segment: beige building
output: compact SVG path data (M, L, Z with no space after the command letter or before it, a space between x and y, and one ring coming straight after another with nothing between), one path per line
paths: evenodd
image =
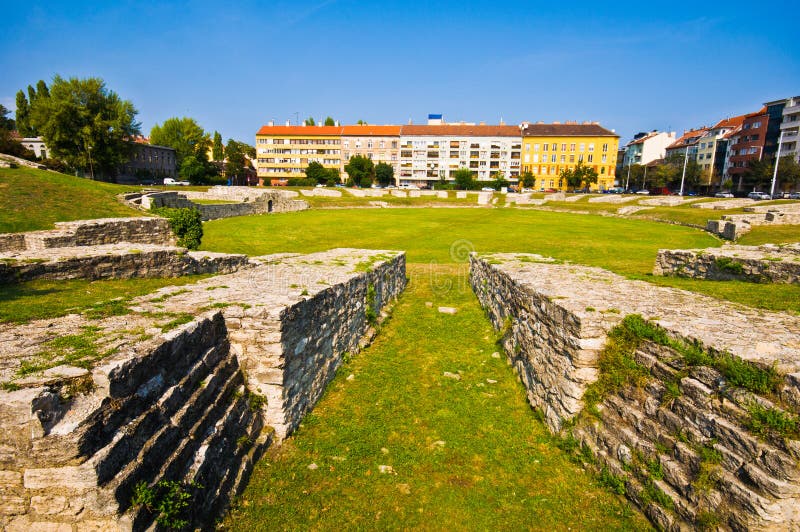
M319 126L293 125L277 126L271 123L259 129L256 135L257 173L259 179L266 184L284 182L288 179L305 179L305 171L310 162L318 162L326 168L341 170L341 126Z
M348 179L344 168L351 157L358 156L365 157L373 161L375 165L382 162L388 164L393 167L395 176L399 175L399 147L401 126L397 125L365 125L342 126L342 141L341 166L340 170L344 180Z

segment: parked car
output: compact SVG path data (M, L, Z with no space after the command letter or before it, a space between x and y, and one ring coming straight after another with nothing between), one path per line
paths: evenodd
M164 178L163 184L165 185L190 186L191 183L188 181L180 181L176 180L173 178Z
M490 187L484 187L480 190L483 191L494 192L495 190L494 188Z
M792 199L800 199L800 192L794 192L789 194L789 198Z
M732 193L728 192L719 192L715 194L716 199L717 198L734 198L734 196Z
M754 191L749 193L747 197L754 200L768 200L772 199L771 195L767 193Z
M643 195L649 195L650 193L650 191L646 189L643 189L636 191L636 194Z

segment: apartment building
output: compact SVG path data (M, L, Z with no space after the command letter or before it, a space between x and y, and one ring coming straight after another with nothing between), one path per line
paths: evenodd
M399 158L400 132L401 125L370 125L364 124L360 125L343 126L341 134L341 174L346 181L347 175L345 167L351 157L360 156L370 159L376 164L385 163L393 167L395 177L398 176L400 167Z
M674 142L665 148L665 158L678 155L685 157L688 153L688 157L693 160L697 160L698 151L701 138L708 134L710 128L706 127L696 128L685 131L683 135Z
M730 133L725 165L725 176L733 181L737 190L742 190L743 176L747 169L748 162L752 160L761 160L764 156L764 149L769 119L766 106L756 112L745 115L740 130Z
M535 188L539 190L557 189L566 191L567 185L559 176L562 171L574 168L579 162L595 169L598 174L598 183L590 188L604 190L614 187L619 143L619 136L596 123L588 122L581 123L573 122L546 124L541 122L534 124L525 122L518 127L522 138L523 152L522 171L532 173L536 179Z
M648 133L642 132L634 136L633 140L626 145L625 159L624 164L625 167L637 164L644 165L665 157L667 147L676 141L676 136L675 132L660 132L656 130Z
M705 136L700 139L696 152L696 160L702 171L701 186L709 187L721 184L721 178L724 174L724 165L728 142L727 138L728 134L739 129L744 121L745 115L723 119L710 128Z
M800 96L795 96L785 100L785 105L782 111L782 120L780 125L781 141L781 147L780 156L792 156L796 161L800 162Z
M426 125L405 125L400 128L400 163L399 172L396 176L399 184L412 184L420 186L428 186L441 180L452 179L454 172L462 168L470 169L479 181L491 181L498 172L511 181L516 181L519 177L522 138L518 126L474 124L449 124L443 122Z
M317 162L328 168L342 169L342 126L323 126L289 125L277 126L271 123L260 128L256 134L256 167L259 180L266 183L281 182L291 178L304 178L306 169L311 162Z

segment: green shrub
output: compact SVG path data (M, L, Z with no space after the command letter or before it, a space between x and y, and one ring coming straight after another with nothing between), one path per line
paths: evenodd
M202 488L197 482L185 485L175 481L162 480L151 487L144 481L139 482L134 488L131 504L135 506L142 506L152 513L156 514L156 522L163 527L170 530L178 530L187 527L189 522L186 518L186 511L189 507L192 496L188 488Z
M734 260L728 257L719 257L715 259L715 265L717 269L721 272L728 273L734 275L743 275L743 267L741 263Z
M288 186L308 187L312 187L316 186L319 182L315 179L309 178L297 178L293 179L288 179Z
M774 408L767 408L757 403L753 403L747 408L750 415L748 425L750 430L755 434L761 436L773 435L785 438L797 439L800 438L800 420L792 415Z
M192 250L199 248L203 235L203 231L201 214L197 209L189 208L182 208L178 209L170 208L153 209L153 212L168 219L172 230L178 238L177 244Z
M604 466L599 475L599 480L600 484L611 489L614 492L620 495L625 495L626 491L625 483L624 479L613 474L606 468Z

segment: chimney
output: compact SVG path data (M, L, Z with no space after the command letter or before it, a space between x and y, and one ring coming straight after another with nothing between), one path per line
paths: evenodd
M274 119L268 122L268 124L270 127L274 126Z
M485 121L481 121L480 123L479 121L479 125L483 126L486 125Z
M340 124L338 120L336 121L335 122L335 126L339 127Z
M505 123L502 117L501 116L499 123L499 125L504 126L505 124Z
M284 125L289 126L291 125L290 120L287 119L286 122L287 123Z

